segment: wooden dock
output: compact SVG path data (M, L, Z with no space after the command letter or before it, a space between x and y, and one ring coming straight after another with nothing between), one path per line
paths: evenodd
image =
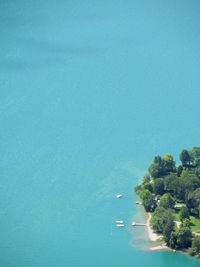
M133 221L132 226L147 226L147 224L142 223L138 223L134 222Z

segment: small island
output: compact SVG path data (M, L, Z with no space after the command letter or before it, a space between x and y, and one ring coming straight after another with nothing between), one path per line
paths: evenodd
M170 248L174 251L179 250L185 251L191 255L200 257L200 147L193 147L192 150L183 149L179 157L182 164L177 167L172 154L168 154L163 157L159 156L155 156L154 160L148 169L148 173L142 178L142 184L136 186L135 191L140 197L145 210L150 215L147 222L148 232L155 238L151 238L152 241L159 240L160 246L157 248Z

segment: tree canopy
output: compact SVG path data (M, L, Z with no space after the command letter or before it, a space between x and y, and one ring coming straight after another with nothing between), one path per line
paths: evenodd
M182 221L185 219L189 219L190 217L189 216L189 212L187 207L183 206L180 211L179 214L181 222Z
M163 159L165 172L169 172L174 170L175 168L175 166L176 162L175 162L173 157L172 154L166 154Z
M151 221L152 226L154 231L159 233L163 233L163 231L168 219L168 213L166 209L160 206L156 208L152 216Z
M172 248L187 248L191 246L190 251L192 255L197 254L200 256L200 237L192 239L192 231L197 231L200 221L200 147L194 147L190 150L183 149L179 156L182 164L177 167L172 154L166 154L163 158L159 155L154 157L153 163L148 167L148 173L144 176L142 184L135 188L140 194L145 210L152 212L151 223L154 231L163 234L166 244ZM178 228L174 226L174 221L176 217L176 220L180 219L181 223L180 227ZM180 210L178 214L178 209Z
M163 232L164 238L165 241L168 246L170 245L170 238L171 234L174 230L174 218L171 211L169 210L168 209L166 213L167 217L167 220L163 228Z
M161 195L165 192L164 187L164 179L160 178L159 178L155 180L153 184L153 192L157 195Z
M190 228L188 227L180 227L178 231L177 232L177 247L180 248L187 248L191 246L192 238L192 233Z
M190 164L191 160L191 158L189 152L186 150L184 148L180 154L179 158L181 161L183 166L185 166L189 164Z
M192 241L192 247L194 251L194 254L200 255L200 236L195 237Z
M195 215L198 216L200 215L199 213L200 201L200 188L198 188L194 191L190 192L189 193L187 197L186 204L190 213Z
M144 207L147 212L152 211L155 209L156 205L154 198L151 192L147 189L143 189L141 193L140 194L140 198L142 199Z
M173 207L175 204L175 202L171 195L169 193L165 193L161 198L160 201L159 206L164 208L166 209L173 208Z

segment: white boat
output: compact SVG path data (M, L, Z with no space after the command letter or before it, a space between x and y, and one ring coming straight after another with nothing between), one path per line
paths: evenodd
M118 224L115 226L120 227L124 227L124 224Z
M116 223L119 224L123 224L123 221L121 220L117 220Z
M124 195L120 194L119 194L115 197L118 198L120 198Z
M136 224L136 222L132 222L132 226L135 226Z

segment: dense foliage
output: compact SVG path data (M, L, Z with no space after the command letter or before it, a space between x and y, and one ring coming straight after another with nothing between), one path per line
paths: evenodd
M190 217L189 216L189 212L187 207L183 206L180 211L179 216L180 216L180 220L183 222L185 219L189 219Z
M156 195L160 195L164 194L165 190L164 189L164 179L160 178L159 178L155 180L153 184L153 188L152 186L153 191Z
M173 198L169 193L166 193L161 197L159 205L164 208L166 209L173 208L175 204L175 202Z
M200 256L200 236L195 237L192 241L192 252L195 256L195 254Z
M196 220L200 220L200 147L193 147L192 150L183 149L180 154L179 158L182 164L177 167L172 155L168 154L163 157L159 156L155 156L153 163L148 167L148 172L144 177L141 185L135 187L135 191L140 193L140 197L142 200L145 210L148 211L153 212L151 222L153 228L155 232L162 233L165 241L167 245L173 248L187 248L191 246L191 254L200 254L200 237L196 237L192 240L191 223L190 219ZM178 216L181 223L180 227L175 227L175 215L178 211Z
M167 210L162 207L157 207L155 210L155 211L152 216L151 223L152 226L154 231L159 233L163 233L164 228L167 221L167 219L168 215Z
M154 198L152 194L148 189L144 189L140 194L140 198L143 200L143 204L145 209L147 212L152 211L154 210L156 203L155 205L155 201Z

